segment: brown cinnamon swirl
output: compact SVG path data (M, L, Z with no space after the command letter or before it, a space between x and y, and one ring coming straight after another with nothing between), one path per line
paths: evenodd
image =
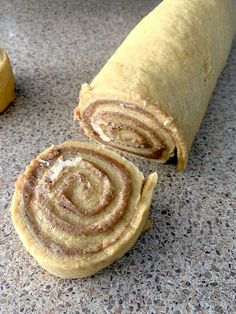
M154 172L144 180L143 174L130 162L116 153L97 145L79 142L66 142L60 145L51 147L43 152L33 160L16 182L16 190L14 195L11 209L13 222L17 232L24 246L40 265L54 275L65 278L74 278L88 276L110 264L132 247L146 226L151 199L157 176Z

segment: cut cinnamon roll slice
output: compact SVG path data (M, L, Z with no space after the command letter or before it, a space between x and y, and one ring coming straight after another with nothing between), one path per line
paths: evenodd
M11 208L13 222L17 232L24 246L43 268L55 275L64 278L74 278L88 276L107 266L120 257L133 246L142 232L147 228L148 220L148 213L154 188L157 178L157 173L150 174L147 178L130 162L118 154L98 145L87 143L70 141L57 146L50 147L35 158L17 180Z
M75 110L75 119L78 119L87 136L91 137L104 144L147 159L155 159L163 164L177 152L177 170L184 170L186 166L190 149L195 136L199 128L218 78L226 62L229 53L236 28L235 8L232 0L213 0L209 1L201 0L164 0L134 28L90 84L84 84L81 89L79 106Z

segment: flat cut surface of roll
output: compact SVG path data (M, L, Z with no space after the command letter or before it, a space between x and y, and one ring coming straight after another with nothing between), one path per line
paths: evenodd
M54 275L65 278L74 278L88 276L108 265L120 257L132 247L140 235L148 226L148 212L150 205L153 191L157 178L156 173L151 174L145 179L140 171L130 162L119 155L98 145L79 142L66 142L60 145L51 147L35 158L16 182L16 189L13 199L11 210L14 225L24 246L40 265Z
M235 25L236 21L235 8L231 0L165 0L135 27L91 83L82 85L79 105L75 110L75 118L78 119L87 136L92 137L106 145L119 149L144 158L165 162L177 152L177 167L180 171L185 169L190 149L195 136L199 128L218 78L226 62L235 32Z
M0 113L5 110L8 105L15 99L15 91L14 93L15 82L12 70L9 59L7 55L4 50L0 48Z

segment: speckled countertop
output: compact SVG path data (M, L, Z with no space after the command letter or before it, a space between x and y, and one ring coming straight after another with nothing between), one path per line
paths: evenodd
M16 178L33 157L50 145L62 142L68 139L85 139L79 125L73 121L73 110L77 102L81 82L90 81L125 36L140 19L156 5L158 1L121 1L79 1L73 0L37 1L0 0L0 42L8 52L13 65L17 83L17 100L0 117L0 309L0 313L172 313L236 313L235 302L235 259L236 164L235 160L236 152L236 41L233 46L230 57L212 98L200 131L193 145L187 170L183 173L177 173L173 165L161 166L131 158L146 174L157 169L159 176L159 183L156 189L151 210L152 228L141 237L133 249L110 267L89 278L80 280L64 280L56 278L41 269L23 248L14 230L10 219L9 208Z

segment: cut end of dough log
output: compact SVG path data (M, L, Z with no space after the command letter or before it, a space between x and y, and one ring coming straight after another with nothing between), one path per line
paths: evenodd
M87 136L94 139L99 142L114 148L145 159L154 160L160 163L164 163L174 156L177 147L178 162L177 166L178 170L184 170L187 163L187 150L183 142L180 137L176 127L174 123L174 119L156 108L158 107L147 100L138 100L135 102L124 101L125 96L122 100L101 99L94 102L88 103L83 108L83 98L81 97L80 106L75 111L75 119L79 121Z

